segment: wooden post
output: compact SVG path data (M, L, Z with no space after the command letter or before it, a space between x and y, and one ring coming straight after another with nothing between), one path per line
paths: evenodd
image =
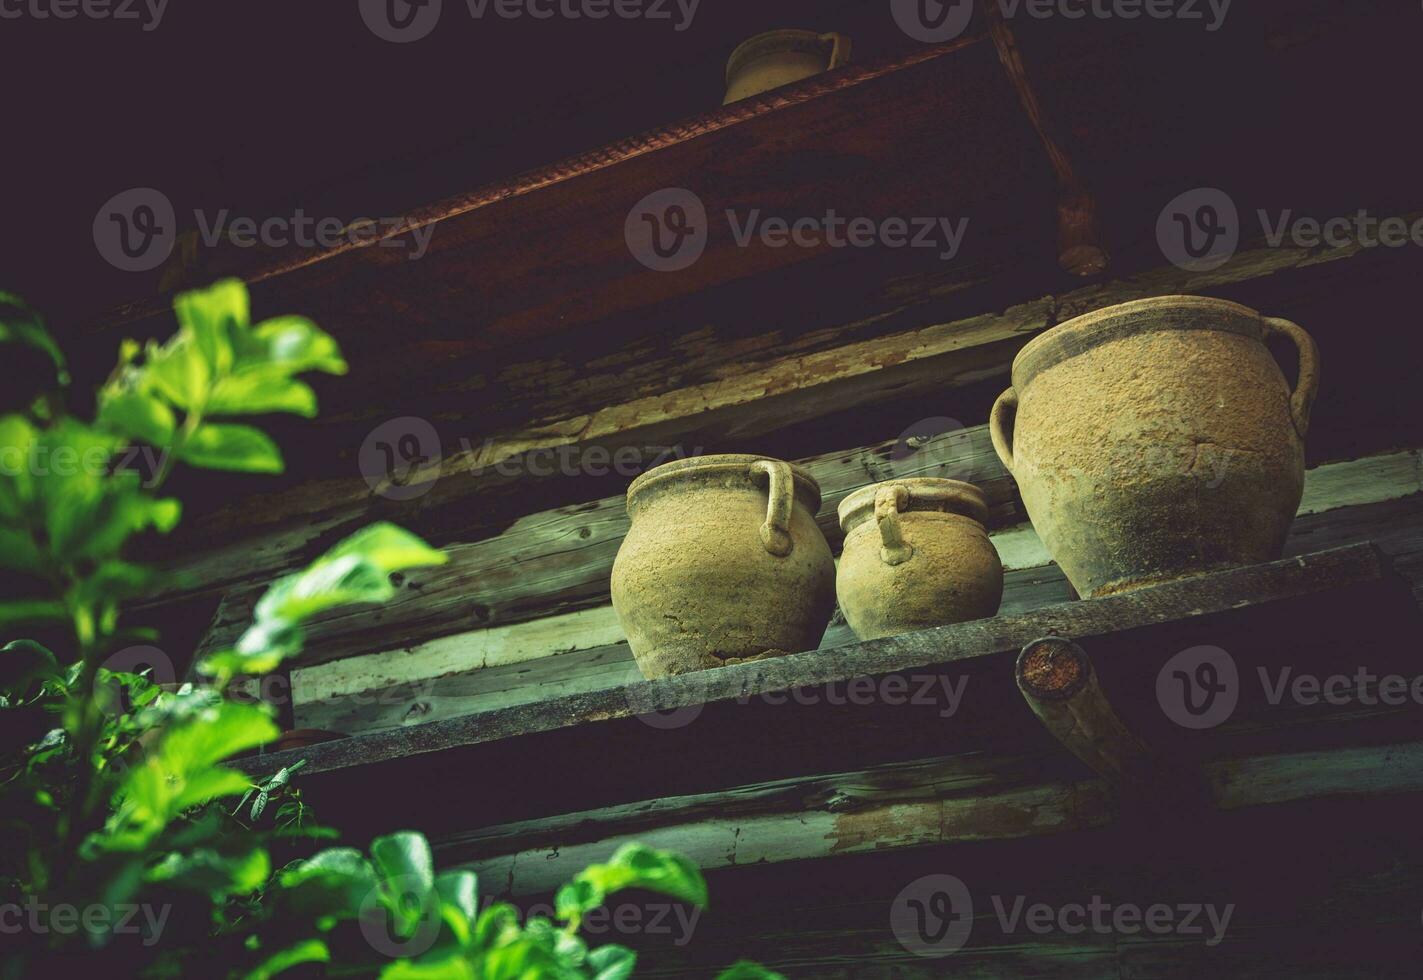
M1015 663L1014 674L1019 689L1031 710L1067 749L1111 783L1121 795L1124 805L1157 813L1202 805L1210 799L1203 775L1152 748L1125 725L1102 690L1090 658L1079 645L1064 637L1048 636L1024 645Z

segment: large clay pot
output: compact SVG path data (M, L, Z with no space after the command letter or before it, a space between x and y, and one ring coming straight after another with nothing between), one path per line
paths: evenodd
M748 455L716 455L673 461L643 473L629 487L627 505L632 524L612 567L612 603L643 675L650 678L705 669L745 660L816 648L833 613L835 568L830 548L814 519L820 504L819 484L802 469L784 462Z
M1202 297L1162 297L1124 304L1073 319L1032 340L1014 360L1011 387L994 406L989 428L998 454L1017 481L1029 515L1046 547L1081 596L1100 596L1226 567L1278 559L1303 492L1303 444L1319 379L1316 344L1299 326L1230 302ZM1264 341L1283 336L1298 348L1299 380L1293 393Z
M850 40L843 35L832 33L818 34L812 31L785 29L760 34L740 44L732 54L726 68L727 91L723 104L728 104L844 65L849 60Z
M856 637L867 640L996 615L1003 592L1003 567L984 526L989 512L982 492L971 484L947 479L910 478L873 485L850 494L839 506L839 519L846 536L837 576L838 603Z

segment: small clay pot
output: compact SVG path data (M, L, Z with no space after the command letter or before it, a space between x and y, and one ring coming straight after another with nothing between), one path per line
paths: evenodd
M811 31L784 29L760 34L744 42L735 49L728 62L726 72L727 91L723 104L728 104L834 69L848 62L851 44L849 38L835 33L819 34Z
M1046 548L1082 597L1102 596L1227 567L1278 560L1302 496L1305 437L1318 384L1318 354L1314 342L1299 326L1224 300L1176 295L1127 303L1075 318L1035 338L1015 357L1012 386L994 406L989 428L997 453L1016 480L1029 515ZM1265 342L1278 336L1298 348L1298 383L1292 392Z
M643 675L652 678L710 668L734 662L817 648L833 611L835 567L829 547L815 519L820 502L819 484L802 469L785 462L749 455L719 455L676 460L650 470L634 480L628 491L629 530L615 559L611 583L612 603Z
M851 493L839 506L839 519L846 536L837 576L838 603L856 637L865 640L995 616L1003 596L1003 567L985 528L988 512L983 493L974 485L949 479L911 478L873 485Z

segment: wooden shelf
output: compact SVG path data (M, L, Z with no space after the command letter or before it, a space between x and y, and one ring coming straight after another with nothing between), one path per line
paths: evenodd
M242 769L259 776L306 759L301 785L316 808L336 808L355 836L400 822L462 845L445 859L492 860L491 847L539 847L552 833L559 851L590 835L596 841L647 825L658 800L669 799L671 824L691 822L709 794L738 794L736 787L775 784L775 810L789 797L822 814L834 814L838 803L806 792L833 773L878 770L881 785L906 790L909 773L929 774L930 797L918 802L937 813L947 773L984 753L982 787L1018 793L1017 801L989 801L963 825L965 836L984 835L982 821L1006 820L1006 836L1049 831L1110 818L1109 794L1043 729L1023 702L1013 679L1013 662L1024 643L1055 632L1089 649L1103 686L1127 723L1159 747L1212 770L1221 797L1248 806L1293 793L1337 793L1341 775L1307 754L1341 750L1376 755L1421 734L1415 716L1390 710L1325 714L1272 707L1254 681L1256 668L1407 670L1417 659L1395 642L1418 618L1410 589L1373 546L1358 545L1037 611L526 705L243 760ZM1171 655L1200 643L1228 649L1244 679L1240 706L1229 723L1207 737L1174 727L1157 706L1154 677ZM939 694L923 703L847 697L853 685L876 692L893 676ZM1423 752L1408 748L1403 782L1418 783ZM956 711L948 712L943 679L967 685ZM1035 820L1033 813L1066 806L1070 818ZM1280 792L1241 789L1239 780L1258 780ZM1290 775L1302 766L1318 775L1314 783ZM693 799L680 814L671 798ZM583 813L562 819L575 799ZM1368 792L1370 776L1360 773L1357 786ZM620 813L600 821L587 814ZM907 832L904 845L923 841Z

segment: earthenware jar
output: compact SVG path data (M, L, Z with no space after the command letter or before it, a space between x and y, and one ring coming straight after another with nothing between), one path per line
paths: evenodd
M984 526L989 512L982 492L970 483L938 478L908 478L869 486L852 493L840 504L838 515L846 537L837 575L837 593L841 610L858 639L866 640L993 616L998 611L1003 589L1003 568Z
M726 72L727 90L724 105L839 67L848 61L851 41L843 35L832 33L818 34L811 31L785 29L760 34L744 42L735 49L728 62Z
M1014 359L1011 388L994 405L989 427L996 451L1017 481L1030 518L1048 550L1082 597L1100 596L1226 567L1278 559L1303 492L1304 441L1318 384L1318 354L1313 341L1299 326L1220 299L1177 296L1135 301L1075 318L1032 340ZM1292 392L1265 342L1279 336L1298 350L1298 382Z
M643 675L652 678L720 666L731 662L815 649L833 613L835 567L829 547L814 518L821 502L818 484L805 470L788 463L751 455L715 455L671 461L639 476L629 488L627 505L632 524L613 565L611 588L613 605Z

